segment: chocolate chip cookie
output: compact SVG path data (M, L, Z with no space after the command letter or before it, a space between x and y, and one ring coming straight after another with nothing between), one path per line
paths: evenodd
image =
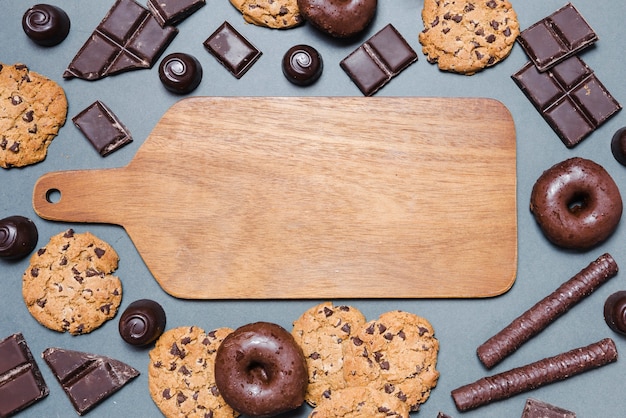
M359 418L363 417L374 418L409 418L409 409L407 404L391 394L368 387L350 387L335 391L320 403L310 414L308 418Z
M297 0L230 0L232 5L240 11L245 21L257 25L277 29L287 29L301 24L304 20L299 11Z

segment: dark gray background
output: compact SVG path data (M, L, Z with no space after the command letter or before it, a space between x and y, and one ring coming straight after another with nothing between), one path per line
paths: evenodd
M610 152L610 138L617 129L626 124L626 113L620 113L573 150L566 149L509 77L527 61L521 47L516 44L509 58L496 66L471 77L442 72L426 61L416 36L423 27L420 14L424 2L416 0L380 0L376 18L362 38L347 42L330 39L307 25L281 32L246 24L227 0L207 0L207 5L179 26L180 32L166 52L188 52L198 57L204 69L204 81L192 95L215 96L362 96L338 65L340 60L387 23L393 23L419 54L419 60L382 89L376 96L449 96L487 97L501 100L512 113L517 129L517 151L518 197L519 256L517 281L509 292L496 298L472 300L346 300L371 319L388 310L401 309L424 316L432 322L441 346L438 367L441 373L439 383L417 416L434 418L438 411L470 417L520 417L525 399L530 396L573 410L581 417L623 417L623 381L626 370L622 361L574 378L463 414L457 412L450 396L450 390L479 378L613 336L620 351L626 349L626 340L612 332L604 323L602 311L604 301L610 293L626 287L620 274L490 372L481 365L475 354L477 346L604 252L610 252L620 264L626 261L623 244L626 232L622 224L611 239L599 247L584 253L573 253L555 248L543 237L528 210L530 191L540 173L555 163L573 156L587 157L603 165L621 187L626 185L626 169L615 161ZM31 195L34 183L43 173L60 170L126 166L165 111L181 97L167 93L158 80L157 68L132 72L93 82L61 79L64 69L111 6L112 0L53 0L69 14L73 24L68 39L53 48L36 47L21 30L21 16L30 4L21 0L2 0L0 18L0 62L10 64L20 62L62 84L69 100L68 122L51 145L45 162L21 169L0 170L0 218L16 214L32 217L40 231L39 247L45 245L50 237L71 226L79 232L90 231L114 246L121 258L118 274L125 288L121 310L136 299L149 297L162 303L168 315L168 328L194 324L208 330L223 326L237 327L251 321L274 321L289 329L293 320L319 300L219 301L189 301L175 299L159 289L124 230L118 226L53 223L40 219L32 210ZM22 331L36 357L47 347L55 346L103 354L123 360L143 372L140 377L90 413L91 417L127 416L154 417L161 415L149 396L147 385L148 349L132 349L118 337L116 318L91 334L76 337L47 330L30 317L21 297L21 275L28 265L27 259L16 262L0 261L0 338ZM626 105L626 86L623 81L624 28L622 20L626 3L602 0L578 0L574 3L599 35L600 41L581 56L618 100ZM69 120L95 100L102 100L124 121L135 140L132 144L102 159ZM263 56L240 81L231 76L202 46L203 42L225 19L263 51ZM286 49L298 43L308 43L321 51L326 67L319 82L308 88L293 87L282 75L279 63ZM21 416L69 417L76 414L45 364L39 362L51 392L47 398L24 412ZM513 1L522 29L566 4L562 0ZM305 417L311 410L306 406L288 416ZM463 159L463 149L450 150ZM176 225L162 234L175 233Z

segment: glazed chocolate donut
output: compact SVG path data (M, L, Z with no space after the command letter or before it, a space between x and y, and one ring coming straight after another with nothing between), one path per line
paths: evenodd
M226 337L220 345L215 357L215 379L218 390L226 402L239 413L254 417L270 417L296 408L303 404L308 382L308 373L305 359L302 350L288 331L276 324L265 322L257 322L240 327Z
M607 239L616 229L622 214L622 200L618 187L605 169L596 163L586 159L575 157L559 163L544 172L535 183L531 194L530 209L544 234L551 242L560 247L581 251L589 249Z
M297 0L298 7L303 17L315 27L322 31L335 37L342 38L350 37L364 30L372 20L375 15L377 6L377 0Z

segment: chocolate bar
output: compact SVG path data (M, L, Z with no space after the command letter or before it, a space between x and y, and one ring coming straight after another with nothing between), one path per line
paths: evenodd
M44 380L28 346L22 334L16 333L0 341L0 417L9 417L24 409L45 397L49 394L49 389Z
M365 96L371 96L402 71L417 60L417 54L392 24L388 24L340 62L340 65Z
M535 399L529 398L526 402L521 418L577 418L575 413Z
M103 157L124 146L132 142L132 138L126 127L120 122L118 118L105 104L100 101L96 101L73 118L71 119L75 125Z
M117 391L130 381L139 375L139 371L124 363L108 357L76 351L57 348L48 348L43 352L42 357L48 365L72 403L73 407L80 416L84 414Z
M162 28L149 11L133 0L117 0L107 14L75 56L62 76L66 78L79 78L87 80L96 80L111 75L127 71L145 68L150 69L179 31L175 27L169 26Z
M574 56L557 65L550 70L541 73L530 61L511 77L560 138L567 148L571 148L579 143L621 109L621 105L617 102L587 65L579 57Z
M263 54L232 26L228 22L224 22L216 31L207 38L203 44L208 51L234 76L239 80L260 57Z
M509 398L515 395L547 385L608 364L616 361L618 356L614 340L607 338L584 347L578 348L488 377L482 378L470 384L454 389L451 393L454 402L458 410L462 412L480 407L493 402Z
M148 0L147 6L159 24L163 27L170 25L176 25L188 17L206 4L205 0Z
M493 367L517 349L524 343L536 335L576 304L596 290L601 285L617 274L618 267L611 254L605 253L547 296L514 320L507 326L476 349L481 362L488 368Z
M547 70L563 60L576 54L597 41L598 36L572 4L568 3L549 16L541 20L522 31L517 39L537 69L542 72Z

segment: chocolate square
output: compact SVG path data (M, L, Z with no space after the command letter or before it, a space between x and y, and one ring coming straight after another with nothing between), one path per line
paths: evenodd
M105 104L100 101L96 101L73 118L71 119L75 125L89 141L92 145L103 157L124 146L132 142L132 138L126 127L121 123L117 117Z
M216 31L207 38L203 44L208 51L234 76L238 79L242 77L259 58L262 53L254 46L230 24L225 21Z
M159 24L163 27L170 25L176 25L188 17L206 4L205 0L148 0L147 6Z

